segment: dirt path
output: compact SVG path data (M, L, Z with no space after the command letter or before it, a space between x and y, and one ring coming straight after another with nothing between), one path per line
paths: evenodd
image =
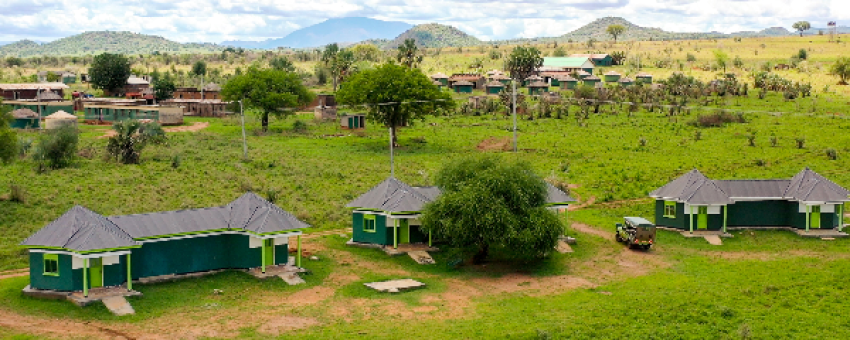
M595 235L601 237L605 239L613 239L613 232L608 232L580 223L572 223L570 227L578 232Z
M1 272L0 273L0 280L17 277L25 276L29 274L29 268L22 268L24 269L19 269Z
M179 126L162 128L166 132L194 132L202 130L206 128L210 125L209 122L196 122L189 126ZM110 129L102 136L96 138L103 139L111 137L117 134L115 131Z

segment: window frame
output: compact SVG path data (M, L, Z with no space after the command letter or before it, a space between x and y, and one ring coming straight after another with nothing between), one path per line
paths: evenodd
M675 201L664 201L664 206L663 217L668 218L676 218L676 208L677 202Z
M43 254L43 275L48 276L60 276L59 261L58 254ZM48 262L56 263L54 267L55 271L48 271L49 267Z
M376 215L372 214L363 214L363 231L365 232L372 233L376 233L377 231L376 224L377 226L376 219Z

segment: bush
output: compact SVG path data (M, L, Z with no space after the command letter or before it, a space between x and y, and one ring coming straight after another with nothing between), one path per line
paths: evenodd
M826 150L825 151L828 159L833 160L837 160L838 156L837 150L831 148Z
M799 137L795 139L795 140L797 148L800 149L804 148L805 144L805 138L803 137Z
M19 185L12 183L10 186L11 191L9 199L10 201L25 204L27 200L27 194L23 187Z
M300 133L304 133L307 131L308 127L306 123L300 120L297 120L293 123L292 128L293 132Z
M696 61L696 57L692 54L687 52L686 61L690 62L694 62Z
M78 132L75 127L64 127L59 129L50 131L44 134L39 138L37 146L33 155L33 158L37 164L37 171L42 172L48 169L59 169L64 168L70 165L77 153L79 138Z
M796 56L798 59L803 60L807 60L808 54L807 55L807 50L803 48L801 48Z
M158 123L142 123L137 120L127 120L122 122L115 122L112 128L116 131L115 135L109 138L107 149L107 153L123 164L138 164L140 161L140 156L141 152L148 143L158 144L166 141L165 132Z
M752 147L756 146L755 145L755 140L756 136L755 133L751 133L746 136L746 137L748 141L748 145Z
M771 147L776 147L778 142L778 138L776 136L772 136L771 135L770 140Z

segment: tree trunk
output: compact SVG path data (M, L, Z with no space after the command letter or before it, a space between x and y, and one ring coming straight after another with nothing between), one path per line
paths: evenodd
M337 78L335 75L333 78L333 92L335 92L337 91L338 83Z
M265 111L262 115L262 120L261 118L262 124L262 130L263 132L267 132L268 131L269 121L269 114L266 112Z
M397 127L396 125L392 125L391 129L392 131L392 141L393 147L399 147L397 135Z
M484 244L480 246L478 253L476 253L473 257L473 264L482 264L488 256L489 254L489 246L488 244Z

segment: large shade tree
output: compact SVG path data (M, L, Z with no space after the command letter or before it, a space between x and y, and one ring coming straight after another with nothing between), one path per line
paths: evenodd
M480 263L487 258L492 248L507 249L508 256L524 260L540 258L552 250L563 230L563 224L554 213L546 208L547 188L544 181L532 171L527 163L490 157L457 160L450 163L438 172L435 183L443 190L439 198L425 207L421 219L424 232L430 232L435 237L446 240L453 246L473 255L473 263Z
M614 25L609 25L606 30L606 34L607 33L613 37L615 44L617 40L617 39L620 35L624 34L626 30L626 27L622 25L618 24L612 24Z
M512 51L505 63L505 69L510 72L511 76L515 79L521 81L533 74L536 70L542 66L543 60L540 50L534 47L526 46L517 46Z
M393 135L393 143L397 145L397 138L396 129L428 114L433 114L440 109L448 109L454 106L451 96L434 85L431 80L418 69L411 69L403 66L392 64L386 64L376 68L362 71L349 78L337 93L336 98L339 103L349 105L364 105L368 113L368 118L392 129Z
M2 100L0 100L0 162L4 163L8 163L14 160L14 158L18 152L18 140L16 136L16 132L12 129L10 123L12 122L13 118L8 107L2 104Z
M792 28L799 32L801 38L803 36L803 32L807 30L811 29L811 24L807 21L798 21L792 25Z
M242 100L245 107L259 111L263 131L268 131L269 117L273 115L278 117L292 114L293 109L307 104L315 97L302 83L298 75L294 73L280 70L251 67L244 73L229 80L222 89L222 97L227 101L237 101Z
M123 88L131 74L131 65L130 61L125 55L118 54L103 53L94 57L92 64L89 70L90 82L93 88L102 90L114 93Z
M355 60L354 53L348 49L340 49L336 43L334 43L327 46L323 52L322 57L322 61L325 66L331 73L333 88L334 92L336 92L339 84L341 82L350 74L354 66Z

